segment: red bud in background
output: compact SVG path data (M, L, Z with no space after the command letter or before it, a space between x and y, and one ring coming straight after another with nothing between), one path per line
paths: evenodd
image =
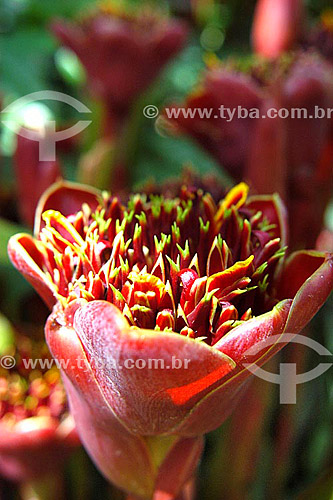
M53 23L52 27L53 31L62 44L74 51L86 69L89 86L93 95L102 100L107 110L106 125L108 132L112 134L127 116L135 100L150 86L162 69L182 48L187 34L187 28L183 22L170 19L160 12L153 11L149 9L142 10L133 8L129 11L124 10L120 7L111 7L99 10L79 23L71 23L60 20Z
M0 370L0 474L10 480L21 483L31 482L43 479L43 477L61 472L64 463L74 449L80 444L73 420L68 411L66 396L58 369L54 366L45 342L33 341L27 337L20 336L16 340L16 347L6 348L6 354L1 358L11 362L10 366L2 363Z
M276 58L286 51L292 49L300 34L302 26L303 14L304 7L303 0L258 0L255 12L252 33L252 41L255 53L270 58Z
M23 221L31 227L33 227L36 208L39 199L43 192L58 179L61 175L60 163L56 160L41 161L40 156L40 144L43 140L42 132L40 135L40 141L29 139L18 133L17 138L17 146L14 158L14 169L16 181L18 206L20 215Z
M220 67L214 67L206 71L203 80L195 91L187 97L186 102L178 106L169 106L169 110L176 113L171 114L165 109L165 117L171 121L180 132L189 134L223 166L238 182L243 178L244 167L253 137L256 120L249 117L243 118L237 117L238 107L243 107L248 114L252 108L261 108L264 96L261 88L250 76ZM202 114L196 112L192 115L191 110L203 110ZM228 116L227 109L233 113L232 117Z
M235 70L232 62L208 69L196 91L189 95L183 105L165 108L164 115L174 126L170 128L173 133L187 133L215 158L219 164L235 181L246 180L254 191L263 194L278 192L286 203L290 219L291 249L313 248L323 224L324 213L331 195L333 178L332 127L328 112L333 107L333 69L321 56L310 53L301 53L293 56L287 62L282 59L276 62L256 63L250 66L246 75Z

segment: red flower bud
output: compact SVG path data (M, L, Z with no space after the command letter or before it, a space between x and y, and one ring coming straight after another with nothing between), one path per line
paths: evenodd
M219 165L237 181L245 179L258 194L278 192L286 203L290 219L292 249L312 248L322 227L324 214L332 192L332 129L329 111L333 104L333 71L329 64L316 54L302 54L291 57L287 62L282 59L273 63L253 64L247 75L235 70L236 63L229 63L208 69L201 85L190 95L182 106L166 108L165 115L175 125L174 130L189 134L218 161Z
M48 187L52 185L61 175L61 171L60 166L57 160L51 161L40 161L40 142L26 138L23 135L17 134L17 146L14 158L14 162L16 181L18 206L22 220L27 224L32 227L34 222L34 217L38 201L40 197Z
M93 95L103 100L109 111L109 118L115 118L121 121L126 117L133 102L154 80L165 65L182 48L188 31L182 22L175 20L171 20L164 16L150 10L134 9L130 11L124 11L118 7L108 9L102 9L81 22L71 23L60 20L53 23L53 30L58 39L66 46L75 52L87 71L88 82Z
M269 58L276 58L284 52L292 48L297 39L300 34L302 24L304 7L303 0L258 0L255 13L252 35L252 39L255 52Z
M72 450L80 444L73 421L68 412L65 392L60 379L60 374L57 368L51 365L52 360L44 342L36 343L25 337L18 337L17 346L10 351L10 360L15 360L15 365L9 369L0 368L0 473L12 481L24 482L39 479L48 474L59 471Z

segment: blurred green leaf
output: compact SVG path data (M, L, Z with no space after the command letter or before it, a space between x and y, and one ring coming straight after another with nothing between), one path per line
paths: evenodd
M171 177L179 176L183 166L193 166L196 170L202 174L214 172L220 176L221 171L212 158L189 139L185 138L177 138L163 137L157 133L154 129L146 130L142 137L141 146L137 153L136 165L133 180L137 183L141 182L149 178L153 178L159 182Z
M0 293L1 301L1 310L14 324L20 315L20 310L22 302L27 295L33 293L33 290L31 286L15 268L9 263L5 265L0 264L0 279L1 289Z
M12 223L0 217L0 232L1 236L0 243L0 265L11 265L9 259L7 252L7 247L8 241L10 237L18 233L22 232L26 232L26 229L22 226Z
M19 31L15 33L0 36L0 48L1 90L14 98L28 94L32 92L43 90L48 90L47 77L48 74L47 67L49 59L54 51L55 43L50 34L46 30L32 29L28 29Z
M48 22L55 17L72 17L80 15L85 9L95 6L97 2L94 0L76 0L72 2L65 0L57 0L56 2L53 0L26 0L25 15L25 19L36 22Z
M85 70L74 52L65 48L61 47L56 51L55 58L55 64L57 69L63 78L68 84L77 86L82 84L85 82L86 78Z
M0 281L1 287L0 291L1 301L1 306L2 310L11 321L15 321L18 315L21 299L32 290L31 286L13 266L10 261L7 252L7 244L10 237L18 233L27 231L24 227L17 224L12 223L0 218L0 232L1 236L0 241Z
M303 492L298 496L297 495L297 500L333 500L333 468L320 477L320 479L310 486Z

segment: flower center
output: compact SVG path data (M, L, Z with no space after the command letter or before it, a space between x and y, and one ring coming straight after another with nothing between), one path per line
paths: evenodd
M73 300L83 298L89 301L98 299L107 300L119 308L133 327L145 328L175 332L214 344L224 335L241 322L270 309L275 303L272 284L277 265L284 254L277 224L272 224L254 202L247 198L248 187L242 183L231 190L227 196L216 205L210 194L183 188L178 198L170 199L160 196L134 195L125 207L116 197L104 198L96 212L92 213L88 206L83 206L80 212L67 218L58 212L48 211L43 214L45 225L39 236L39 265L45 273L57 298L64 307Z

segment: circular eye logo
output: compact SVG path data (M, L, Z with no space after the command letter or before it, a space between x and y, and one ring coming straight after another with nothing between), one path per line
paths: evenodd
M64 130L56 131L56 122L52 120L45 121L43 124L45 133L41 135L40 131L36 131L23 127L17 130L17 120L13 117L17 116L18 111L24 107L37 101L47 100L51 100L65 103L77 110L80 113L91 113L91 110L81 102L74 98L66 94L60 92L49 90L31 93L16 100L6 107L1 113L1 122L14 133L34 141L39 141L39 161L54 161L56 158L56 143L72 137L78 134L91 124L91 120L80 120L74 125Z
M303 374L297 374L295 363L280 363L280 373L276 374L266 371L254 363L243 363L244 367L256 376L266 381L280 385L280 403L285 404L296 404L296 389L298 384L302 384L308 382L317 378L327 371L331 367L333 363L321 363L313 369ZM274 345L278 344L295 343L307 346L315 351L322 356L332 356L332 353L325 347L314 340L302 335L284 334L283 336L275 335L252 346L243 355L250 356L256 355L268 347Z

